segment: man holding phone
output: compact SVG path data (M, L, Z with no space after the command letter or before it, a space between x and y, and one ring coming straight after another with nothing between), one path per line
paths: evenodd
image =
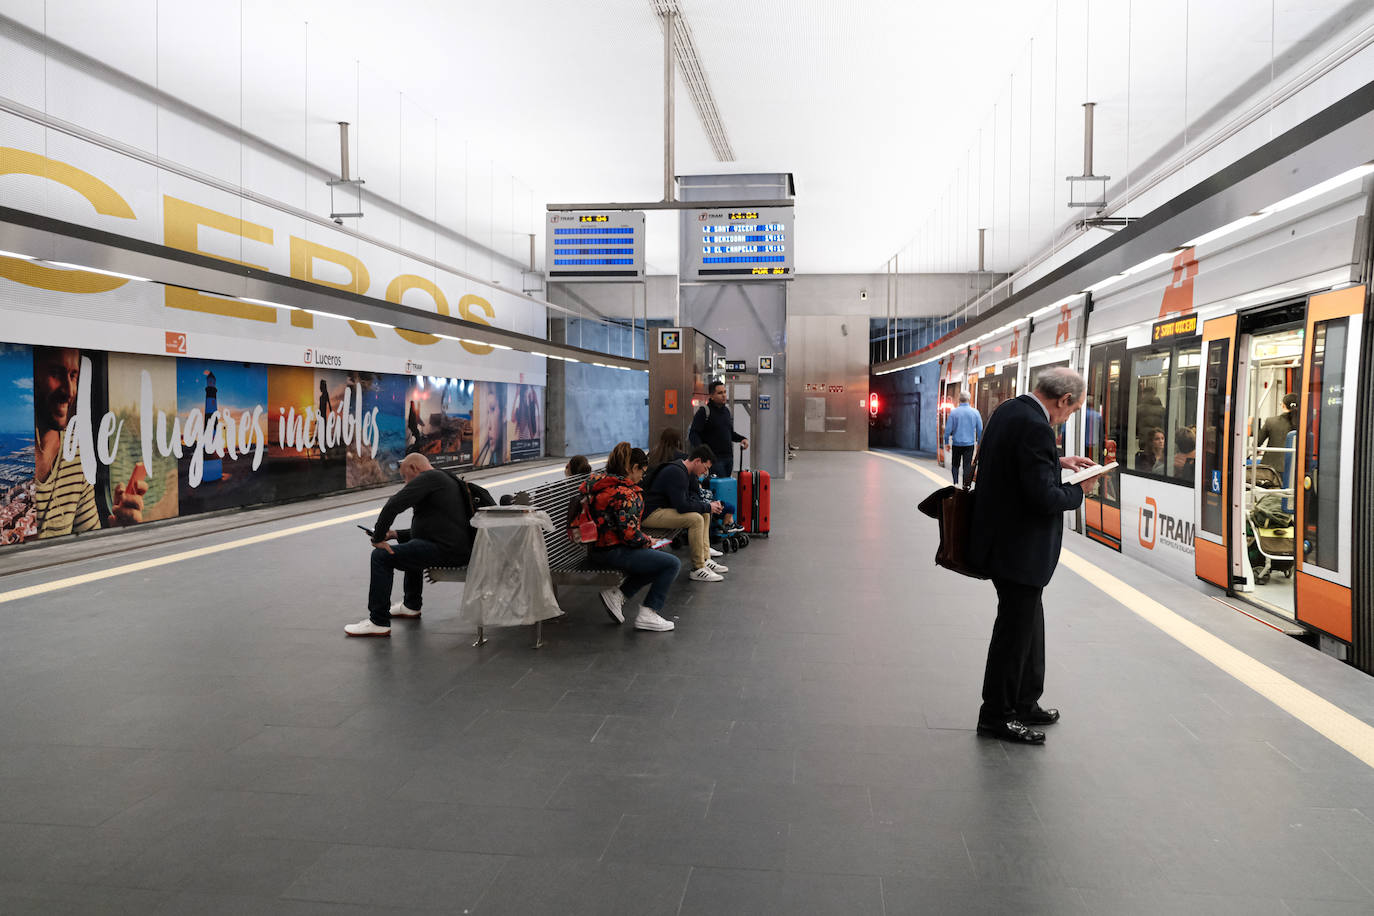
M462 566L467 564L472 548L467 509L457 481L445 472L434 468L423 454L411 453L400 462L400 473L406 484L384 504L371 531L364 528L372 542L371 575L368 603L368 617L343 629L350 636L389 637L392 617L419 618L421 614L424 569L435 566ZM403 570L403 601L391 603L394 571ZM398 531L390 528L396 517L407 508L412 510L412 527Z
M689 576L692 580L720 582L728 568L712 559L709 554L709 518L711 514L719 514L723 508L720 501L706 501L695 481L710 472L715 456L709 446L699 445L693 448L686 459L673 460L659 467L644 497L645 514L643 525L649 528L687 528L693 569Z

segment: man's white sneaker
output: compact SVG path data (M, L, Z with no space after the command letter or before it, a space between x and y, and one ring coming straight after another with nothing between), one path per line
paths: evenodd
M392 628L376 626L369 618L365 618L358 623L347 625L344 628L347 635L362 637L390 637Z
M725 573L729 571L728 567L711 559L706 560L706 567L716 573L721 574Z
M403 601L397 601L390 607L390 615L395 618L405 618L410 619L421 617L421 611L408 608L404 605Z
M694 570L689 574L689 578L696 581L713 582L723 581L724 577L705 566Z
M708 555L710 558L714 558L722 556L723 552L714 548L708 548Z
M600 592L601 599L609 615L618 625L624 622L623 606L626 595L618 588L607 588Z
M674 622L665 619L652 609L641 606L634 623L635 629L653 631L672 631L675 627Z

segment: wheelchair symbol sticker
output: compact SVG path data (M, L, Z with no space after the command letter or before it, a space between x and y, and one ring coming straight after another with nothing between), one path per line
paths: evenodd
M1220 470L1214 469L1211 473L1211 484L1210 486L1211 492L1219 494L1221 493L1221 477Z

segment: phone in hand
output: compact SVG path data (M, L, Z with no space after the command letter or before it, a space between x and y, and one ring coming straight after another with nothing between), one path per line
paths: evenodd
M660 549L670 544L672 540L664 538L653 539L651 545L651 549Z
M369 539L375 543L376 540L373 529L368 528L361 525L356 526L361 530L368 535Z
M146 468L142 462L137 462L135 465L124 491L127 494L133 491L146 477Z

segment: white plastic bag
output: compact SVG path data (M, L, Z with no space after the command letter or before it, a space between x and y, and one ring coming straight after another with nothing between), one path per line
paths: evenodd
M514 626L530 624L561 615L552 587L543 532L553 532L554 526L547 513L539 510L513 511L513 507L478 511L471 522L478 531L469 563L459 619L472 626Z

